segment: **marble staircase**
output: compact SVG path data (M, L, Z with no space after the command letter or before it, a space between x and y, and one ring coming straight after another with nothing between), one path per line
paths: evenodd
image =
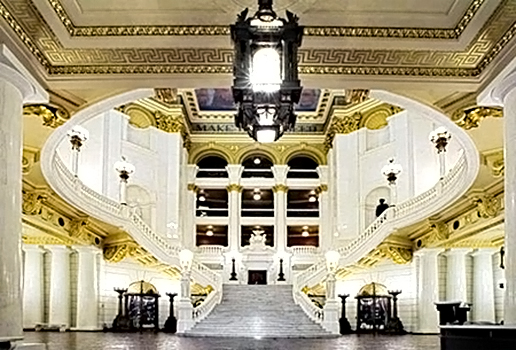
M185 336L216 337L243 337L266 338L306 338L335 337L318 325L310 320L300 307L295 304L292 295L292 286L264 285L224 285L222 302L217 306L208 317L186 332Z

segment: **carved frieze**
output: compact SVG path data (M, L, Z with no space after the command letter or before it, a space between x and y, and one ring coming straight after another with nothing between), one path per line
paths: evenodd
M451 119L459 126L467 130L479 127L481 121L485 118L490 117L499 118L503 117L503 108L491 107L474 106L465 109L461 109L457 111L453 114Z
M64 109L60 107L53 106L47 105L28 105L23 107L23 114L26 116L35 116L41 118L43 122L43 125L52 128L56 128L64 124L70 117L69 113Z

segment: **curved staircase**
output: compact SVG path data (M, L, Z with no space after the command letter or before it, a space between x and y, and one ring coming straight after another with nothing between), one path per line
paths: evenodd
M225 337L283 338L311 338L334 337L331 333L325 330L319 325L309 319L302 309L294 303L291 286L265 285L224 285L222 302L202 321L198 323L190 330L186 332L186 336Z

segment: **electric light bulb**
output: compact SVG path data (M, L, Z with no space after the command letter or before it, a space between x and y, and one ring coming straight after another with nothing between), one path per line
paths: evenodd
M272 48L262 48L255 52L252 59L252 67L250 76L250 80L254 91L269 92L274 92L279 90L281 83L281 62L279 52Z
M302 234L303 237L308 237L309 236L309 232L307 231L303 231Z
M255 193L253 196L254 201L255 200L259 200L261 199L261 195L259 193Z
M309 202L316 202L317 200L316 196L310 196L309 198Z
M256 133L256 137L258 142L263 143L270 143L275 141L276 139L276 131L271 129L265 129L263 130L258 130Z
M260 158L256 157L253 162L255 163L253 164L259 165L261 162Z
M214 234L212 230L208 230L207 232L206 230L206 235L209 236L213 236L213 234Z
M206 197L204 195L200 195L198 199L199 199L200 202L202 202L206 201Z

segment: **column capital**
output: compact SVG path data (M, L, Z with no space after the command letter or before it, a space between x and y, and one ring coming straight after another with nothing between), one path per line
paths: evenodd
M188 191L193 191L191 192L197 193L199 191L199 187L194 183L189 183L187 186Z
M281 192L287 192L289 189L289 187L284 184L277 184L272 187L272 189L274 193Z
M433 256L437 257L437 256L445 251L445 249L441 248L424 248L413 253L415 257L420 257Z
M225 167L228 173L228 178L230 183L239 183L244 168L242 165L238 164L229 164Z
M288 172L290 168L288 165L273 165L272 170L276 184L279 184L286 183L287 177Z
M451 248L450 250L446 251L445 255L448 256L464 256L468 254L473 252L473 249L471 248Z
M328 181L329 167L326 165L319 165L316 169L317 173L319 176L321 183L328 183Z
M320 185L316 188L316 192L319 194L323 192L329 191L328 190L328 185L326 184L322 184Z
M98 254L102 254L102 250L98 248L93 246L79 245L75 245L71 247L71 249L79 253L83 254L87 253Z
M0 79L6 81L17 89L21 95L24 103L43 103L47 102L49 98L48 94L42 86L37 81L9 49L5 44L0 44Z
M239 192L239 193L243 191L243 186L236 183L229 184L226 188L228 192L234 192L232 191Z
M46 251L52 253L50 254L59 253L69 253L71 252L69 248L67 246L61 245L46 245L42 248Z
M199 169L198 166L195 164L189 164L187 165L186 166L186 176L187 182L192 183L195 181Z
M480 248L474 251L473 251L471 255L474 257L481 256L492 256L498 252L500 251L500 249L494 248Z
M22 249L25 252L30 252L43 253L45 252L43 248L39 245L25 244L23 244Z

